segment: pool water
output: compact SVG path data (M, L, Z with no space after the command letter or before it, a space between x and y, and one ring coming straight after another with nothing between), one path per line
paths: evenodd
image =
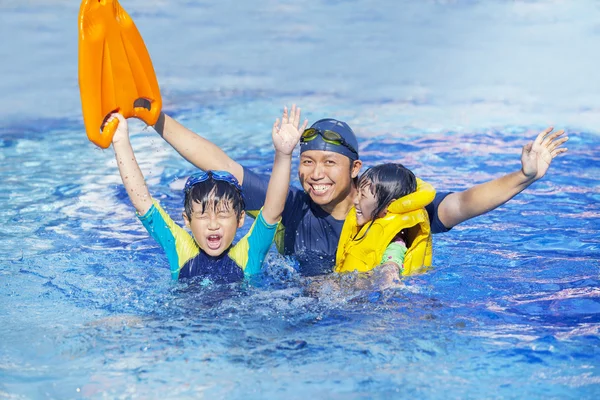
M295 273L292 262L270 253L264 278L255 285L207 286L198 281L171 284L165 255L140 225L120 181L112 149L100 150L87 141L82 123L77 80L77 2L32 0L0 5L1 56L0 73L0 200L0 398L250 398L597 399L600 395L600 81L596 79L600 38L600 7L593 1L380 1L318 1L307 3L267 0L252 2L122 1L146 40L161 86L166 113L223 147L235 160L261 173L270 171L273 154L269 129L285 104L299 103L310 121L329 116L347 121L359 135L361 157L367 166L393 161L402 162L441 191L463 189L519 169L521 147L549 124L569 132L568 153L554 160L547 176L500 208L434 237L434 269L426 274L405 279L400 287L383 290L352 290L358 276L345 277L341 288L326 281L316 296L309 281ZM132 121L132 142L150 190L173 216L181 215L183 182L194 170L151 129Z

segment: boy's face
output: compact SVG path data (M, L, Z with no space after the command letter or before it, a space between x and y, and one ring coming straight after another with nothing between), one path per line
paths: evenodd
M299 174L299 179L305 191L315 203L325 208L332 206L342 201L351 193L352 183L352 179L357 176L361 165L359 161L354 161L351 170L351 160L346 156L333 152L317 150L309 150L303 152L300 157Z
M200 248L209 256L219 256L229 248L235 237L236 232L244 223L245 214L243 211L238 221L233 205L222 201L213 207L207 206L203 211L201 205L193 201L192 208L191 221L184 212L183 216L186 225L192 232L193 237Z

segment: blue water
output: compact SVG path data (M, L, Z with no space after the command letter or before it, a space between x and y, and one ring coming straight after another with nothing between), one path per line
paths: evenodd
M205 287L198 283L170 284L166 259L138 222L120 182L112 150L100 150L87 141L82 123L77 80L77 1L0 2L0 121L0 398L250 398L597 399L600 395L600 85L596 75L600 59L600 6L594 1L328 1L298 2L269 0L208 2L122 0L143 35L154 62L167 112L224 148L234 159L262 173L271 169L270 126L284 104L299 103L310 121L331 116L347 121L359 135L361 156L367 165L399 160L441 190L460 190L519 169L520 148L541 129L552 124L569 132L568 153L554 160L548 175L501 208L434 237L434 270L405 280L402 287L375 292L351 289L358 277L346 277L339 288L329 281L316 296L308 281L295 273L290 263L270 254L265 279L259 286ZM133 144L151 190L174 216L181 214L183 178L195 171L151 130L132 122Z

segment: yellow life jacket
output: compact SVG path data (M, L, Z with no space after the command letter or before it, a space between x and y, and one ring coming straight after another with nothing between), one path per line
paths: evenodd
M372 224L368 222L361 228L357 227L356 212L354 206L347 217L343 226L336 254L336 263L335 272L342 273L354 271L363 272L369 271L381 264L384 252L393 239L401 230L406 229L408 234L407 249L404 261L402 275L410 275L425 271L431 265L432 255L432 242L428 214L424 207L433 201L436 193L434 188L429 184L417 178L417 188L415 192L394 201L389 205L386 216L376 219Z

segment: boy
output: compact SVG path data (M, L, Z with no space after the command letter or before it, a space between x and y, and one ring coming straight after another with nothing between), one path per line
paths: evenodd
M289 119L286 107L281 122L277 119L273 126L272 135L275 152L272 176L269 182L265 203L247 235L236 244L232 245L237 229L243 226L245 215L241 186L232 174L222 171L207 171L192 175L185 184L185 196L183 217L186 227L191 230L192 235L176 224L151 196L134 154L130 141L127 121L118 113L112 114L108 121L117 118L120 123L112 141L118 166L123 183L142 223L154 239L158 241L165 252L170 264L171 278L175 280L197 276L209 279L216 283L230 283L258 273L273 240L284 206L289 186L292 153L301 136L293 117Z

